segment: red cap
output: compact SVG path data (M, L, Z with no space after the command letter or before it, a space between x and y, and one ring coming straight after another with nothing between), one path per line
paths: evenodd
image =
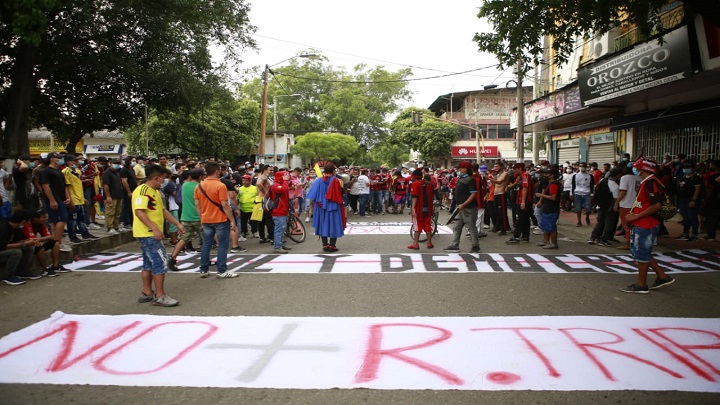
M642 158L636 161L633 166L639 171L643 170L654 174L657 172L657 164L654 160Z

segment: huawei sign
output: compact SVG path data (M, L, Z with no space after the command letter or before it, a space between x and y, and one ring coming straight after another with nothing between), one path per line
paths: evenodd
M452 157L465 158L475 158L477 155L477 147L473 146L453 146L452 149ZM481 156L488 157L495 157L499 156L498 147L496 146L486 146L481 148Z

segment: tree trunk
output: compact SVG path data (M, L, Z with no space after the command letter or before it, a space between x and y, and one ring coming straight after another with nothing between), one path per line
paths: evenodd
M12 157L29 153L28 126L33 96L37 83L32 74L38 59L38 51L37 47L22 40L18 46L18 55L11 74L11 85L9 91L9 99L5 132L5 138L2 143L5 154Z

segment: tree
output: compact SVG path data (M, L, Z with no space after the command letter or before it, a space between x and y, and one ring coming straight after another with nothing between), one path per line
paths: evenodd
M354 137L347 135L332 133L308 133L298 138L295 144L291 148L291 153L296 154L307 160L316 161L322 160L337 161L341 161L353 155L359 146Z
M410 157L409 151L409 147L406 145L395 141L394 137L388 137L386 140L378 144L369 151L369 156L376 163L375 167L383 164L389 167L396 167L408 161Z
M371 148L387 135L387 121L392 114L397 112L401 101L410 99L411 95L405 79L411 75L411 69L404 69L394 72L389 71L381 66L371 68L363 64L356 66L350 74L344 69L326 65L327 60L314 50L307 50L298 54L315 54L320 56L311 59L305 58L297 58L290 61L287 65L272 69L273 76L268 85L268 108L272 108L272 96L278 96L277 126L279 132L292 133L318 132L323 131L342 133L354 136L358 143ZM238 93L260 101L262 85L258 77L238 87ZM267 128L272 128L273 113L268 112ZM296 94L300 96L281 97Z
M248 20L248 6L244 0L164 0L161 7L157 2L83 0L10 0L0 3L0 87L0 123L5 124L0 136L0 149L11 156L28 150L27 131L30 119L47 126L60 137L68 139L73 146L84 134L100 129L116 129L139 117L145 103L159 110L171 110L200 104L192 90L206 84L212 72L209 45L216 44L224 48L226 58L235 60L244 47L254 47L254 42L248 35L254 31Z
M411 149L419 152L422 156L423 160L433 160L437 158L445 158L451 154L452 150L452 143L456 141L459 133L457 126L451 123L445 121L433 119L433 114L428 110L422 110L415 108L410 108L403 111L396 119L391 126L394 141L399 144L408 145ZM422 123L412 123L411 114L419 111L423 112L425 118Z
M661 34L665 31L660 20L661 8L668 3L667 0L581 0L577 1L557 0L531 1L527 0L485 0L479 9L478 18L486 18L492 26L491 32L476 33L473 39L478 45L480 51L495 54L502 68L515 65L521 57L523 72L540 64L543 53L542 36L549 36L553 37L552 50L555 60L548 62L560 65L568 61L568 57L573 52L576 38L585 38L604 33L623 22L637 26L641 35L648 37L654 32ZM690 12L685 14L687 19L697 12L720 25L720 0L683 0Z
M252 154L259 135L257 124L260 117L260 112L256 102L248 100L236 100L226 89L224 94L216 94L216 97L192 111L176 111L156 112L150 117L148 126L149 138L148 142L150 150L156 154L163 153L179 153L197 157L213 156L220 159L231 159L237 156ZM129 149L136 153L144 150L145 142L144 123L139 122L126 130L126 136L130 144Z

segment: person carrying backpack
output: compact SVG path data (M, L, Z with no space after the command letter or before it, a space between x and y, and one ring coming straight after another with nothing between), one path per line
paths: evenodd
M615 204L619 194L619 180L622 174L621 170L616 168L611 170L608 177L602 178L596 187L594 196L593 205L598 207L598 214L596 224L587 243L590 244L597 244L603 246L609 246L615 232L619 218L619 214Z

